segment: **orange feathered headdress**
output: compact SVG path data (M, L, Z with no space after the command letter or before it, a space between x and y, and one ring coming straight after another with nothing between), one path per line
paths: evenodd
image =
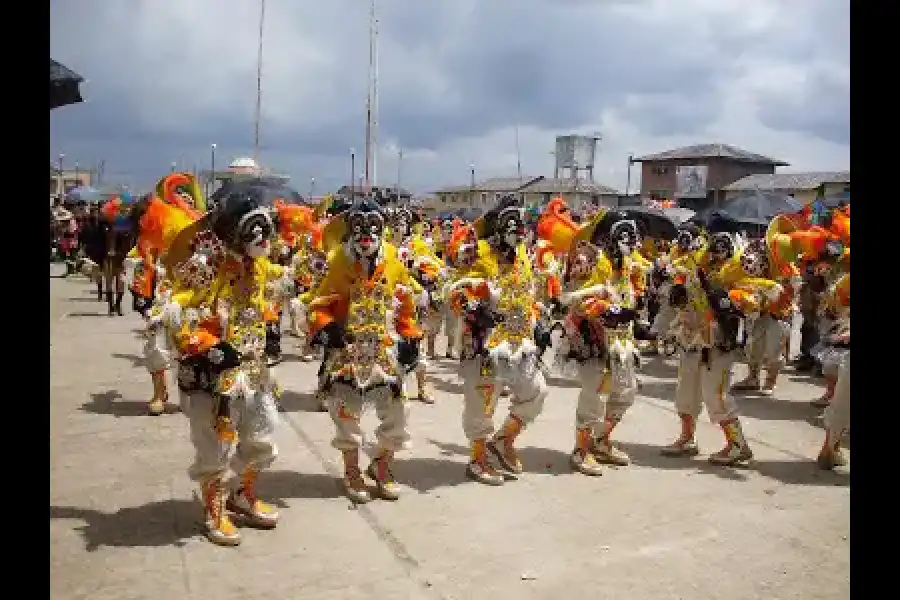
M311 232L316 225L315 210L309 206L288 204L282 200L275 200L274 205L277 216L278 228L279 234L285 243L291 246L295 245L298 238Z
M549 244L549 249L555 252L564 253L568 251L579 230L579 226L572 219L568 208L564 200L560 197L554 197L547 205L538 220L536 228L537 239L543 240Z
M192 173L174 172L163 177L157 184L155 191L156 195L164 201L177 206L183 210L190 212L197 219L206 209L206 203L197 181ZM194 206L190 207L179 198L176 192L179 188L186 190L192 198L194 202Z

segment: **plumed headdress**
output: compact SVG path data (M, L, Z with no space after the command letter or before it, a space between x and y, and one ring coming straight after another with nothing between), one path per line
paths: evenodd
M477 236L481 239L486 239L492 237L497 231L497 226L509 212L517 212L520 219L524 220L524 210L521 200L514 196L508 195L503 197L498 201L497 205L479 217L472 223Z

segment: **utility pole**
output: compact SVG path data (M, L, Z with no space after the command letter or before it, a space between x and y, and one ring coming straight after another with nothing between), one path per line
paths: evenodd
M263 62L263 42L265 11L265 0L260 0L260 14L258 44L257 69L257 78L256 101L255 113L254 134L253 159L259 164L260 127L261 113L261 78Z
M521 158L519 138L519 128L518 123L515 127L515 142L517 162L517 174L520 181L521 181L522 177Z
M375 169L377 138L377 33L376 4L375 0L371 0L370 7L369 36L369 61L366 110L364 173L365 188L369 190L375 178Z

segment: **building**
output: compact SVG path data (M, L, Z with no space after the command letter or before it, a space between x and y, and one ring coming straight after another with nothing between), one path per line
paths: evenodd
M738 197L748 192L757 190L767 192L776 192L791 196L805 204L812 202L817 196L830 197L849 196L850 190L850 171L840 171L838 172L819 172L764 174L752 175L742 178L728 185L724 188L727 200Z
M591 206L618 206L619 192L612 188L584 179L539 177L502 177L486 179L473 185L452 186L438 190L433 198L426 199L422 203L423 214L432 215L443 212L482 211L491 209L501 197L512 194L521 196L528 208L538 208L544 205L554 197L561 196L575 212L585 211Z
M381 187L375 186L371 189L378 190L382 190L386 195L390 196L396 194L399 205L408 205L412 199L412 193L408 190L402 187L390 186ZM344 198L361 197L367 194L369 190L365 187L344 185L336 192L336 196Z
M245 179L259 178L275 180L285 185L291 179L289 175L275 173L259 166L253 158L244 157L233 160L225 170L209 170L201 172L200 179L203 183L204 188L212 184L207 194L211 194L218 188L217 183L224 183L230 181L239 181Z
M92 171L82 169L64 170L62 171L50 164L50 196L51 200L55 197L61 197L69 190L79 187L89 187L92 183Z
M697 211L725 200L725 187L750 175L773 175L777 167L788 166L788 163L725 144L699 144L632 159L632 163L641 163L641 197L659 201L673 200L684 206Z

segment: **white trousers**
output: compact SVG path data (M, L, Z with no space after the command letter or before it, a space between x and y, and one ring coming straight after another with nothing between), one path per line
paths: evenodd
M753 321L748 336L746 354L748 364L752 367L758 367L763 366L781 369L784 362L784 345L790 332L789 325L769 315L762 315Z
M338 382L334 382L330 392L329 413L335 426L335 436L332 441L332 447L342 451L359 449L364 441L360 422L365 404L369 402L374 403L376 415L380 423L374 432L380 450L396 451L410 447L410 437L408 430L408 421L409 407L404 397L394 397L390 389L385 386L372 389L363 395L354 387Z
M733 353L723 353L716 349L710 349L710 364L701 364L701 352L681 352L676 391L675 406L678 414L686 414L694 418L699 416L702 406L706 406L710 421L717 424L736 417L738 415L736 402L730 393L731 379L731 370L734 360Z
M850 426L850 357L848 353L838 368L837 381L833 397L825 412L824 418L826 427L833 439L838 439Z
M187 395L187 401L182 403L182 409L190 423L190 436L195 452L195 460L187 472L193 481L203 481L212 478L223 478L229 468L238 475L245 469L262 470L269 467L277 456L277 448L273 439L278 417L274 396L268 391L257 391L249 398L239 397L230 400L231 417L238 439L233 443L220 441L216 428L216 398L207 392L195 392Z
M637 392L637 387L634 360L627 360L622 363L613 359L611 371L603 364L595 359L578 366L578 378L582 386L578 398L575 416L575 429L589 428L595 436L603 435L603 420L619 422L627 411L634 403Z
M455 314L448 304L444 310L444 332L447 338L447 350L460 348L461 327L460 326L461 317Z
M524 427L533 422L541 412L548 390L543 372L536 365L530 369L522 369L520 365L494 368L492 375L483 377L479 360L467 360L462 362L460 372L463 382L464 407L462 417L462 422L464 433L469 441L489 438L495 433L494 416L499 395L506 385L511 391L509 414L518 419Z
M143 347L143 351L146 369L152 374L164 370L168 370L172 366L174 357L174 346L166 328L162 324L158 324L149 331L148 336Z

